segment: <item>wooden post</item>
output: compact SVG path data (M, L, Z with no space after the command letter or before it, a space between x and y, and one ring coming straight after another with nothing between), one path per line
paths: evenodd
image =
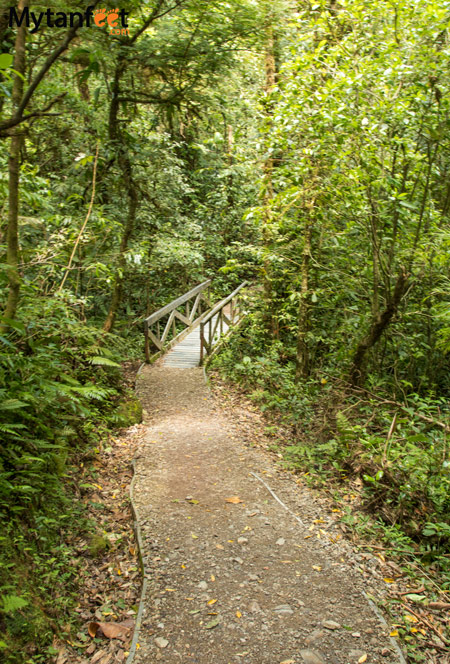
M145 349L145 360L148 365L150 362L150 352L149 343L148 324L146 320L144 323Z
M204 324L200 322L200 366L204 365L203 364L204 354Z

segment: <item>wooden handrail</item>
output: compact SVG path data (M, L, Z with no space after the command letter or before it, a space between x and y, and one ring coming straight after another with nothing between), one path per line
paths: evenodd
M212 308L210 312L205 315L202 320L203 323L206 323L212 318L233 299L242 288L249 284L245 280L241 285L234 290L231 294L222 300L216 305Z
M169 347L195 327L196 327L202 318L202 297L206 302L209 309L210 305L203 292L211 285L211 280L206 280L186 293L182 295L144 319L145 351L146 363L151 362L150 347L150 342L161 352ZM176 320L180 321L186 328L177 334ZM184 304L186 305L185 312L182 313L176 309ZM160 320L169 315L168 319L160 327ZM190 308L189 301L196 298ZM172 338L168 341L170 333L172 332ZM150 329L156 324L156 329ZM161 327L164 328L161 334Z
M165 315L171 312L205 289L211 284L211 280L206 280L191 290L171 302L155 312L143 321L149 325L149 326L155 323Z
M217 346L214 342L218 328L222 337L224 324L230 328L239 322L243 318L242 313L234 301L240 292L249 283L245 281L239 286L229 295L212 308L200 321L200 365L203 365L205 355L212 355ZM230 310L229 314L225 314L224 309L230 303ZM204 334L207 329L208 335Z

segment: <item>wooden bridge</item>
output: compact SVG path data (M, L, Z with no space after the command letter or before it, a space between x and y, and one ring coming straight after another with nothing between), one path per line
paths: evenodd
M145 348L146 363L149 363L162 356L164 366L178 368L190 368L203 365L208 356L212 355L218 347L219 342L240 322L245 314L242 304L242 289L248 284L244 281L229 295L212 306L210 292L211 280L207 280L150 315L144 322Z

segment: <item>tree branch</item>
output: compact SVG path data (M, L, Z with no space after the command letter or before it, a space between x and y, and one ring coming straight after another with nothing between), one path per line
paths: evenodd
M19 124L23 121L23 114L37 88L54 63L68 47L70 43L75 37L81 25L81 19L78 19L74 26L69 29L65 37L61 43L47 58L41 68L28 87L23 96L14 116L8 120L0 124L0 133L3 131ZM98 4L99 0L94 0L90 6L94 7Z

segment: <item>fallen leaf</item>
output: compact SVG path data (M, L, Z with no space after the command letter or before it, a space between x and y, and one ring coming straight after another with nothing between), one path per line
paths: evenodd
M205 629L212 629L216 627L220 622L220 618L216 618L211 621L205 626Z
M212 573L210 578L211 582L215 582L215 580L216 580L214 575Z
M390 632L390 636L393 637L397 637L399 635L398 630L395 629Z
M418 619L413 615L409 614L405 614L404 617L406 621L416 623L418 622Z
M88 626L88 631L89 635L93 638L95 637L99 627L99 623L91 622Z
M322 567L317 565L313 565L312 568L317 571L321 571L322 569Z
M238 504L244 502L237 496L233 496L228 498L227 499L226 497L225 502L233 504Z
M89 635L94 638L100 630L104 636L110 639L118 638L124 641L130 636L133 625L134 624L132 620L128 620L121 623L107 622L93 622L89 623L88 630Z
M207 602L208 605L212 605L214 604L219 600L215 599L212 599Z
M367 659L367 655L365 652L358 660L358 664L364 664L364 661L365 663Z
M426 600L426 596L413 593L412 593L405 595L405 598L411 601L416 602L424 602L422 601Z
M384 578L385 583L386 583L390 584L395 583L395 579L391 578Z
M236 616L237 618L241 618L242 616L241 612L240 611L236 611Z

